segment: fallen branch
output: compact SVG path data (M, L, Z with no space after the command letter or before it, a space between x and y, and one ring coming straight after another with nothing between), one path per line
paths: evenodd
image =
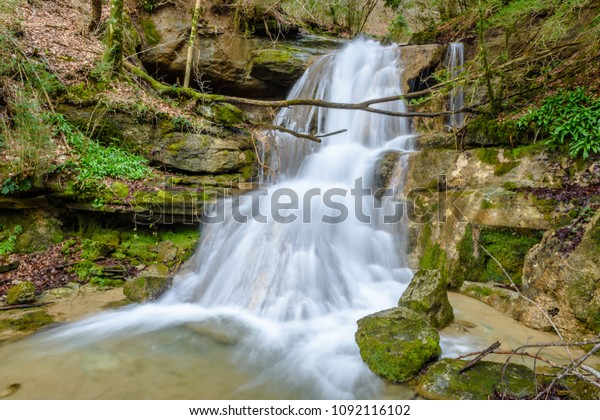
M24 304L12 305L0 306L0 311L4 311L16 309L22 309L40 307L48 305L53 303L55 302L43 302L39 303Z
M477 357L476 357L470 361L462 368L459 371L460 375L466 371L474 366L489 354L495 352L493 351L500 347L501 343L497 341L491 345L487 348L483 350L479 353Z
M253 127L266 129L269 130L273 130L287 133L299 138L307 139L313 141L317 143L321 143L321 139L327 137L343 133L347 131L347 129L340 130L330 133L319 135L310 134L306 133L300 133L285 127L277 125L272 125L260 123L254 123Z

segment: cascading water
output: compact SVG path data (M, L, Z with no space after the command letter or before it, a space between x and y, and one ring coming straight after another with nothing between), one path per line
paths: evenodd
M460 42L449 43L446 59L446 67L450 74L451 79L454 79L462 73L464 69L464 44ZM455 86L451 89L448 104L448 111L454 112L463 108L464 104L464 93L461 86ZM450 130L463 128L464 122L464 117L463 113L455 113L448 116L446 123L446 125Z
M404 259L404 235L396 230L401 224L384 224L385 213L397 207L389 196L381 203L366 191L372 184L375 165L382 153L388 150L411 150L410 124L407 119L357 111L304 107L294 107L280 111L276 122L299 132L317 132L323 134L345 129L344 133L325 138L322 145L281 134L264 157L277 172L264 177L275 182L271 185L235 200L227 200L216 206L214 218L219 214L225 214L223 222L205 225L200 246L185 272L176 277L172 288L159 302L107 313L40 335L36 339L60 344L62 352L67 345L95 345L108 337L130 337L181 325L235 344L228 352L235 365L250 369L251 378L233 386L245 391L266 383L276 384L277 391L261 397L348 398L371 398L380 395L382 384L362 363L354 339L357 318L394 306L412 275ZM356 40L338 53L323 57L307 71L291 92L290 97L311 97L330 101L350 103L401 94L399 50L396 46L384 47L372 41ZM404 103L398 101L379 105L380 109L404 112ZM394 178L400 183L406 158L402 156Z

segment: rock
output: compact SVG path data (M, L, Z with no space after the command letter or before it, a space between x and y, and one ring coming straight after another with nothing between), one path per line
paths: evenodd
M23 224L23 228L22 233L18 235L15 244L15 253L29 253L37 251L43 251L52 245L60 242L65 238L61 229L62 223L56 218L44 211L39 209L25 213L28 222Z
M355 335L362 359L374 373L392 382L405 382L413 378L422 368L426 363L438 357L442 353L439 344L439 336L437 331L424 316L404 307L398 307L373 314L358 320L358 329Z
M291 86L304 72L307 66L308 60L307 55L298 50L270 48L256 51L252 55L252 69L250 73L251 76L261 80L270 82L284 86Z
M198 26L199 35L197 42L199 53L194 58L194 65L202 76L200 81L191 82L210 88L213 92L235 96L254 97L284 98L288 90L302 74L314 58L341 46L341 41L326 37L306 34L289 35L279 39L275 44L269 36L250 36L224 29L222 18L213 20L209 14L205 14L204 19ZM146 68L164 77L168 83L183 79L187 57L187 47L191 18L189 9L165 7L146 17L146 39L160 40L151 48L145 48L139 57Z
M373 184L375 191L375 196L381 195L384 191L382 191L390 187L390 183L394 174L394 171L400 159L401 153L396 151L386 151L380 155L375 164L375 167L373 175Z
M6 299L6 303L9 305L15 305L26 304L31 303L35 301L35 287L32 282L26 281L11 287L7 290Z
M402 62L405 66L402 73L402 88L404 93L419 91L427 88L429 84L436 84L430 77L442 63L446 53L446 46L439 44L431 44L427 45L406 45L400 47Z
M456 140L452 133L435 132L431 133L421 134L415 138L415 148L418 150L422 150L432 148L443 148L452 149L456 148Z
M466 365L469 361L450 359L443 359L429 367L427 371L418 378L417 392L422 396L428 399L445 399L486 400L496 394L501 394L505 392L509 396L521 399L536 396L535 373L526 366L509 363L504 373L504 363L482 361L461 374L459 370Z
M465 281L460 288L461 293L476 299L491 306L501 312L515 319L519 319L523 313L531 304L523 299L517 291L507 289L500 284L492 282L483 283L475 282Z
M215 138L208 135L191 133L173 132L163 137L163 142L156 145L153 160L174 169L185 172L214 174L236 172L246 165L248 157L245 151L241 151L239 144L236 140Z
M173 261L177 258L178 250L174 243L170 240L166 240L158 244L157 251L158 254L157 261L161 263L168 263Z
M0 273L4 273L9 272L15 270L19 267L19 261L9 261L2 258L0 258Z
M408 308L427 317L431 324L437 329L441 329L450 324L454 318L453 310L448 299L446 288L446 282L443 278L440 270L429 270L421 269L415 274L408 287L401 296L398 305L404 307Z
M172 282L172 278L165 275L142 275L126 283L123 288L123 294L130 300L136 302L142 302L155 300L169 288Z
M598 251L600 244L600 213L596 213L588 223L582 224L583 234L579 243L571 251L563 250L564 242L555 236L558 231L550 231L545 234L540 244L530 251L525 260L523 271L523 293L550 314L555 325L567 336L572 339L579 339L585 337L594 337L600 333L600 274L600 255ZM537 308L532 306L518 318L528 326L538 329L548 329L550 326L548 321Z

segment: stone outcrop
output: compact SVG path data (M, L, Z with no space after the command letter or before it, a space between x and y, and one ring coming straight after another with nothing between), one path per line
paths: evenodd
M9 288L6 295L6 303L9 305L13 305L26 304L31 303L35 301L35 287L32 282L27 281L16 285Z
M208 13L199 24L197 44L199 53L194 58L194 65L200 78L196 83L215 92L237 96L281 98L286 96L288 90L316 57L341 46L341 42L332 38L294 32L286 33L275 42L265 34L261 36L249 36L234 30L228 16L215 16ZM183 80L187 55L187 48L191 19L191 11L186 8L177 8L165 7L151 14L144 15L141 19L144 37L148 46L141 55L141 61L151 73L155 72L165 77L170 81Z

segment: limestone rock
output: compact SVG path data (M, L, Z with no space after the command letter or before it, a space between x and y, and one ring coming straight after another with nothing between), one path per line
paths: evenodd
M287 50L272 48L255 51L252 56L252 69L250 75L260 80L267 81L284 86L291 86L304 72L307 66L308 57L300 51L289 49Z
M126 283L123 288L123 293L129 300L137 302L142 302L156 300L161 295L170 287L172 280L169 276L157 275L142 275Z
M422 368L426 363L438 357L442 353L439 344L439 336L437 331L424 316L404 307L398 307L373 314L358 320L358 329L355 335L362 359L374 373L392 382L404 382L413 378Z
M11 287L7 290L6 299L6 303L9 305L15 305L31 303L35 301L35 286L30 282L26 281Z
M427 317L431 324L439 330L450 324L454 318L453 310L448 299L446 288L446 282L443 278L440 270L429 270L421 269L415 274L408 287L404 292L401 297L398 304L399 306L408 308Z
M373 177L373 185L376 191L375 196L379 192L390 187L390 183L396 167L400 158L401 153L396 151L386 151L380 155L375 164L375 167Z
M466 365L468 361L449 359L444 359L432 365L423 375L418 378L418 385L417 392L422 396L429 399L487 400L496 393L505 393L509 396L520 398L532 397L536 395L535 380L534 372L525 366L510 363L504 372L504 363L482 361L461 374L459 370Z

